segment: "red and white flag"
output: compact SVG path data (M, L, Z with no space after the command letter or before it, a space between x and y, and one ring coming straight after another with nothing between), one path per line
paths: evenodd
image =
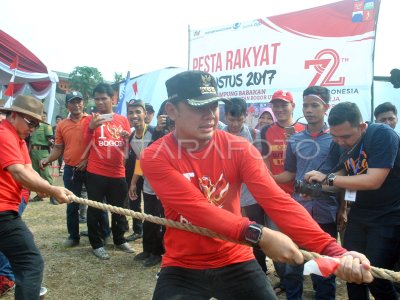
M10 69L14 71L9 84L4 94L7 96L12 97L14 94L14 82L17 68L18 68L19 61L19 57L17 55L10 65Z
M327 277L334 273L339 266L340 262L341 261L337 258L329 257L324 257L320 258L316 258L305 263L304 268L303 274L306 275L315 274L320 276Z
M17 55L10 65L10 69L17 69L19 64L19 58Z

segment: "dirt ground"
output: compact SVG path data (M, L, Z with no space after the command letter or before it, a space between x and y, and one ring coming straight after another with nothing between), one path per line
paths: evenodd
M145 268L140 263L133 260L135 254L128 254L118 251L112 246L107 246L111 259L107 261L102 261L96 258L91 252L91 248L87 237L82 237L80 245L68 250L61 245L67 236L65 216L66 212L66 205L50 205L48 198L43 201L30 203L24 213L23 218L35 236L35 240L44 258L45 266L43 286L49 289L45 299L52 299L61 300L65 299L104 300L115 299L119 300L132 299L151 299L152 293L156 283L156 277L159 267ZM337 280L337 299L342 300L347 299L345 285L341 280ZM313 299L313 293L309 278L305 278L305 284L304 299ZM141 250L141 240L130 243L138 254ZM267 279L273 283L277 282L277 278L274 274L271 263L271 272ZM12 292L1 298L7 300L15 299ZM81 230L86 230L86 224L80 224ZM60 178L56 178L56 183L60 185ZM286 299L283 293L278 299Z

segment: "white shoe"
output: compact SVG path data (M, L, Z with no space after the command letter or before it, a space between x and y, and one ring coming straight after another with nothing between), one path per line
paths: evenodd
M103 260L108 260L110 258L104 247L99 247L101 248L93 249L93 254L97 257Z
M120 245L115 245L116 248L124 252L129 253L134 253L134 251L131 247L126 241L125 243L124 243Z
M46 295L47 291L48 291L46 287L41 287L40 291L40 295L39 296L41 297L45 295Z

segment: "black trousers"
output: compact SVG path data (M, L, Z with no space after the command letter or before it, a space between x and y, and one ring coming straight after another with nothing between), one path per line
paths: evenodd
M151 254L161 256L164 252L163 242L163 238L165 231L165 226L160 225L147 221L143 221L143 251L151 253ZM164 216L164 211L160 200L154 195L143 193L144 207L144 213L147 214L163 218Z
M15 292L15 299L19 300L26 299L32 300L39 299L40 290L43 277L44 262L40 253L34 242L33 235L21 219L17 212L2 212L0 215L0 250L9 260L15 276L16 285Z
M393 269L395 264L399 260L400 246L400 226L390 225L382 225L358 221L351 218L351 213L355 213L354 207L352 207L345 233L344 246L346 249L356 251L365 254L373 266L388 269ZM369 284L363 284L347 283L348 298L351 300L363 300L369 299L369 291L375 299L393 300L398 299L395 289L392 282L387 280L377 278Z
M211 269L190 269L178 267L165 267L161 269L153 295L153 300L172 300L179 299L202 300L207 300L213 297L220 300L240 300L244 299L259 300L268 300L277 299L269 281L267 279L266 275L255 260L244 262Z
M101 204L105 198L107 204L119 207L124 208L124 203L127 196L128 189L126 181L124 177L120 178L115 178L107 177L87 172L87 190L88 198L94 201L101 202ZM89 240L93 250L104 246L101 233L100 222L102 211L93 207L88 206L87 220ZM126 216L113 213L111 215L111 228L113 235L113 240L115 245L119 245L125 243L124 233L128 227Z

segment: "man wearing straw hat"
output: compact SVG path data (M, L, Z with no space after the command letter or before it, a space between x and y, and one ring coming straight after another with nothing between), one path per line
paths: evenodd
M43 196L51 196L63 203L69 203L68 195L73 195L70 191L62 187L51 186L48 182L43 179L33 170L27 147L24 139L32 133L42 121L43 104L33 97L19 95L14 101L10 108L0 108L0 111L6 113L6 118L0 125L0 243L0 249L10 261L14 272L16 284L15 293L15 299L39 299L41 285L43 274L43 259L34 242L32 234L18 214L18 207L21 201L21 190L25 187L38 193Z

